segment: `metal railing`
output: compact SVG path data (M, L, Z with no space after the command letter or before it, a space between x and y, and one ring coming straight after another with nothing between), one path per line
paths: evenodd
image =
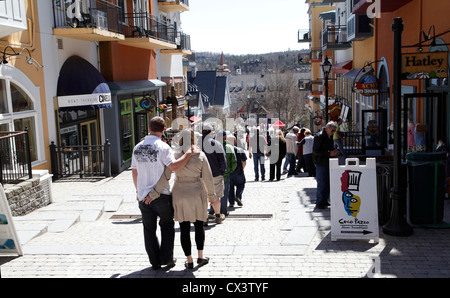
M124 16L126 21L128 25L124 27L124 33L125 37L143 37L152 38L173 43L175 43L176 33L176 27L173 25L161 20L155 16L145 12L139 13L128 13Z
M311 30L309 29L299 29L298 32L298 42L310 42L311 40Z
M1 170L0 179L1 184L9 183L18 181L23 178L27 177L31 180L32 176L31 155L28 131L2 131L0 134L0 166Z
M356 131L353 131L349 132L341 132L342 134L342 140L341 138L344 148L344 149L348 155L363 155L365 154L363 144L363 136L362 132Z
M349 43L347 40L347 27L345 26L328 26L322 33L322 47L324 48L328 48L339 47L349 45Z
M51 165L53 177L53 181L60 179L60 178L75 177L83 178L88 177L111 177L110 144L107 139L104 145L82 145L66 147L64 146L56 146L52 141L50 145Z
M75 28L82 27L103 29L109 31L119 33L123 33L123 28L122 24L123 20L123 12L121 7L114 5L107 1L91 0L87 0L86 2L66 1L52 1L53 5L54 25L55 28Z
M158 2L179 2L183 3L188 6L189 6L189 0L158 0Z
M177 41L177 45L178 49L189 50L191 50L190 35L188 35L182 32L178 32L177 35L179 39L179 45Z

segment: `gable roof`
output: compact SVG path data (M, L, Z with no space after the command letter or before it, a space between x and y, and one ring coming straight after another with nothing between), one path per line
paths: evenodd
M202 94L206 95L209 99L209 104L216 106L222 106L227 105L228 100L226 98L228 93L227 92L227 77L216 77L216 71L196 71L196 76L192 78L192 72L188 70L187 74L188 84L194 84Z

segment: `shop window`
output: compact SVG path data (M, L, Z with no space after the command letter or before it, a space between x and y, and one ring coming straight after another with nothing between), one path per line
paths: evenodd
M0 112L2 120L2 124L0 126L0 131L24 131L28 129L31 154L31 161L35 161L38 160L38 154L36 130L36 112L34 109L34 102L25 90L9 80L0 79Z

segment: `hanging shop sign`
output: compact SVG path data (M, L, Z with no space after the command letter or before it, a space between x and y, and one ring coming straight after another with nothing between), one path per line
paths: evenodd
M365 74L356 82L355 83L354 87L354 91L363 95L364 96L373 96L379 93L379 86L378 79L377 77L371 74Z
M366 158L366 165L359 165L359 158L347 158L344 165L340 165L337 157L330 160L330 190L331 212L331 238L333 242L339 239L362 239L379 241L378 213L376 179L376 165L375 158Z
M411 79L439 78L448 78L448 52L429 52L427 53L406 53L402 54L402 79L406 80Z
M0 186L0 256L4 254L7 255L12 254L16 254L22 256L23 254L20 242L13 222L10 208L7 200L6 195L2 186Z
M153 110L157 105L155 98L154 98L151 96L145 96L140 100L139 105L141 108L147 110L148 112L152 112Z

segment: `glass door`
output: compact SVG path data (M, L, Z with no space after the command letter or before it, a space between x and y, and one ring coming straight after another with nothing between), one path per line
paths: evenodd
M101 147L99 146L98 133L98 129L97 120L91 120L80 124L80 132L83 151L82 149L81 160L83 171L85 173L91 173L100 172L101 168Z

